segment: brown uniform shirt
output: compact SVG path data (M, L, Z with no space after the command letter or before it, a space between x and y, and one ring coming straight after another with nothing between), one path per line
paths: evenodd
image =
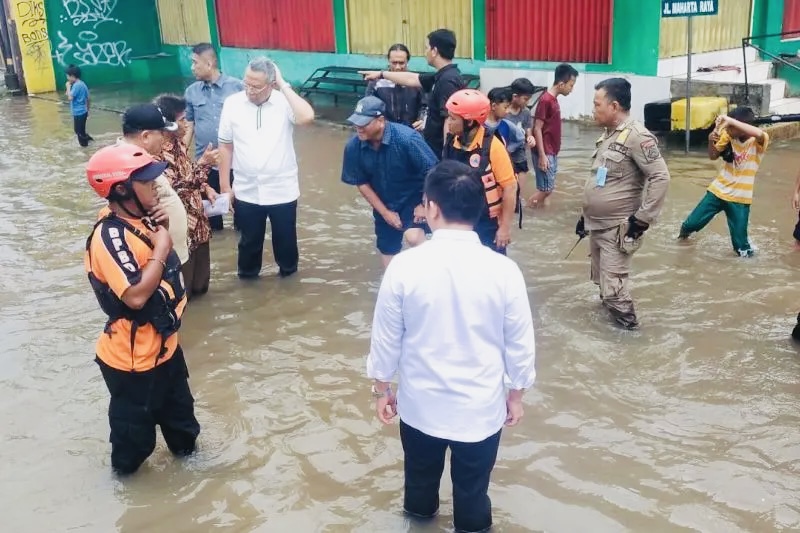
M590 231L608 229L619 225L633 215L641 221L650 224L654 222L662 209L669 185L670 175L666 164L659 150L657 139L638 121L629 118L614 130L605 132L597 141L592 163L591 174L585 185L583 211L586 229ZM604 165L607 169L605 185L601 187L597 183L597 170Z

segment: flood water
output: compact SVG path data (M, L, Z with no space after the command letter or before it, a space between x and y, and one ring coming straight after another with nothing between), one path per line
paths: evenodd
M381 427L371 409L370 383L364 376L372 312L382 270L374 250L370 212L355 189L339 183L341 154L348 132L322 125L296 132L303 193L300 212L300 274L282 281L271 265L255 283L242 283L235 275L236 234L229 229L213 236L211 292L189 305L181 334L202 429L197 455L183 462L173 459L160 437L156 451L136 476L123 482L110 474L106 390L93 358L93 346L104 322L83 272L82 251L100 203L86 184L82 166L90 154L75 143L67 110L48 101L0 98L0 487L1 531L174 532L383 532L451 530L452 509L449 477L443 481L441 517L430 526L411 525L402 517L402 455L397 426ZM584 241L567 261L596 130L568 126L557 192L549 209L528 216L511 249L529 284L537 337L537 385L526 397L526 416L520 426L505 431L491 490L497 532L759 532L800 531L800 355L788 338L800 305L800 253L792 250L792 229L797 217L790 205L800 143L775 143L758 177L750 230L759 255L751 260L734 256L723 216L685 246L675 242L679 223L700 198L716 167L701 155L668 154L673 180L664 214L635 260L634 292L643 328L634 334L615 329L600 308L595 287L588 280L588 247ZM98 110L90 117L89 128L100 146L115 140L120 116Z

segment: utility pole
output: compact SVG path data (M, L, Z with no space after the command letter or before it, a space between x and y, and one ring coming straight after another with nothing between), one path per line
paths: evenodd
M13 50L11 40L12 35L8 25L12 22L8 14L9 12L6 0L0 0L0 54L5 65L5 72L4 79L7 90L14 95L18 95L22 94L20 82L15 66Z
M691 128L691 91L692 67L693 23L694 16L688 16L687 27L687 66L686 89L686 113L685 136L685 153L689 154L690 150Z

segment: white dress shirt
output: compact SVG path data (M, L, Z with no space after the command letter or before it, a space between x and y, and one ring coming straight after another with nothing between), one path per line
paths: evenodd
M293 141L295 117L290 105L285 96L279 90L273 90L268 100L260 105L252 104L244 91L229 96L224 102L219 125L219 143L233 143L232 168L234 172L233 193L238 200L259 205L276 205L296 201L299 195L298 169Z
M399 370L397 405L400 417L405 423L430 436L461 442L479 442L498 432L507 418L505 376L512 389L529 389L535 381L535 340L528 294L521 271L512 260L482 245L475 232L439 229L430 241L397 255L386 270L379 292L372 326L371 347L367 362L368 377L389 382Z

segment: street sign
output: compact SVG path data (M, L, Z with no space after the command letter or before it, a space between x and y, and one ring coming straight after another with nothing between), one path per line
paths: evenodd
M662 0L662 10L661 14L662 18L667 18L684 17L688 19L687 24L687 67L686 90L686 112L685 135L685 152L689 154L690 142L691 92L692 57L692 40L693 26L692 21L697 16L705 16L718 14L719 4L719 0Z
M662 17L686 17L710 15L717 15L719 7L719 0L662 0Z

